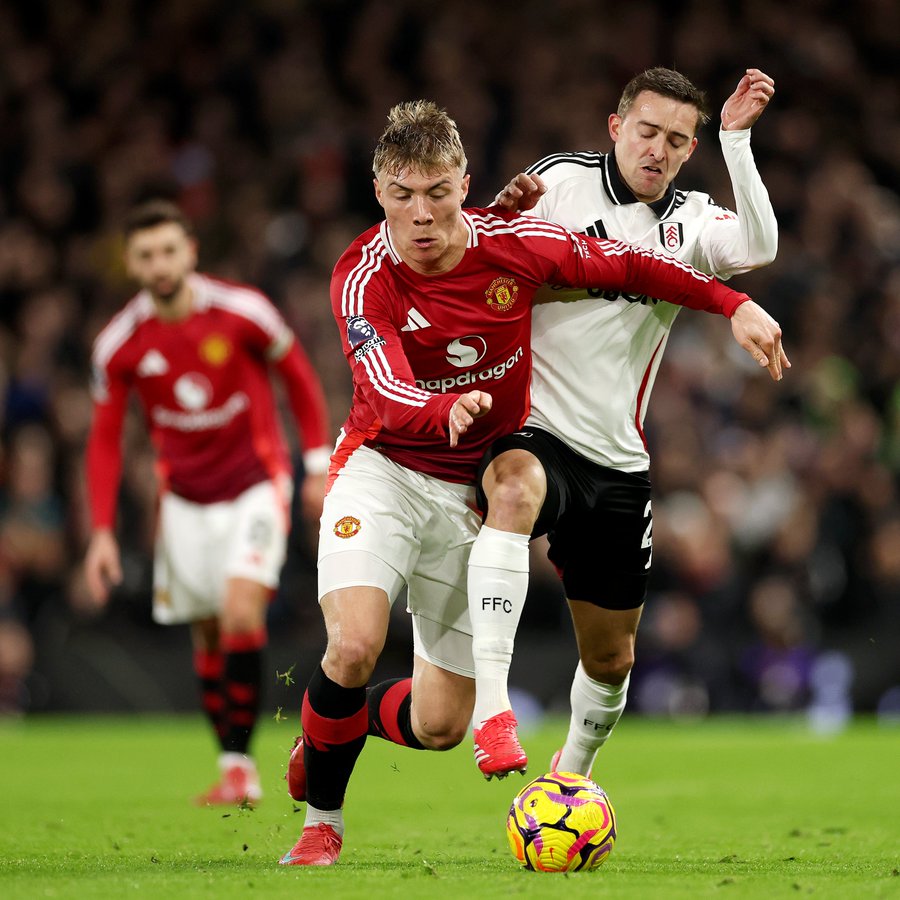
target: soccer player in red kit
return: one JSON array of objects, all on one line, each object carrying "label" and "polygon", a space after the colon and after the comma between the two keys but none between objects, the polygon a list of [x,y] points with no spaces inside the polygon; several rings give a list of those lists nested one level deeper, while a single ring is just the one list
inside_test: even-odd
[{"label": "soccer player in red kit", "polygon": [[[730,316],[737,338],[774,346],[769,317],[750,300],[686,265],[617,243],[582,237],[550,223],[498,211],[461,208],[469,189],[465,154],[454,122],[431,102],[417,101],[394,106],[374,155],[375,190],[386,220],[358,237],[337,263],[332,280],[332,304],[354,380],[353,404],[332,459],[319,539],[319,593],[328,639],[324,657],[309,683],[302,705],[303,737],[290,758],[289,787],[294,798],[308,801],[305,826],[299,841],[280,861],[286,865],[330,865],[338,860],[343,840],[342,804],[352,769],[369,733],[415,748],[449,749],[465,737],[474,704],[473,660],[466,588],[467,555],[480,525],[472,486],[480,459],[491,441],[522,424],[529,409],[531,301],[541,283],[622,288]],[[391,604],[405,584],[414,637],[413,677],[365,688],[386,639]]]},{"label": "soccer player in red kit", "polygon": [[125,224],[125,263],[141,289],[99,334],[92,349],[94,416],[87,449],[87,477],[93,530],[85,561],[86,583],[96,603],[103,604],[122,576],[114,523],[122,463],[121,434],[129,393],[133,389],[141,401],[155,449],[161,491],[154,573],[153,619],[163,624],[190,622],[196,672],[200,682],[204,708],[214,727],[221,747],[219,781],[197,801],[212,804],[254,803],[262,797],[258,773],[248,750],[259,707],[262,653],[267,642],[266,613],[286,553],[292,470],[267,372],[277,369],[302,436],[305,477],[301,488],[304,516],[319,517],[329,455],[325,400],[318,378],[292,332],[270,301],[251,287],[226,283],[196,272],[197,249],[190,224],[177,206],[166,201],[151,201],[134,209]]}]

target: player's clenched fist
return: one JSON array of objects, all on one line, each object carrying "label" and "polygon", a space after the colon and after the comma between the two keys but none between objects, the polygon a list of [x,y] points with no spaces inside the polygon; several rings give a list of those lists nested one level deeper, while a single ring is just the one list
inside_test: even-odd
[{"label": "player's clenched fist", "polygon": [[450,444],[451,448],[457,446],[459,437],[466,432],[476,419],[490,411],[492,404],[492,396],[486,392],[477,390],[461,395],[451,408],[449,416]]}]

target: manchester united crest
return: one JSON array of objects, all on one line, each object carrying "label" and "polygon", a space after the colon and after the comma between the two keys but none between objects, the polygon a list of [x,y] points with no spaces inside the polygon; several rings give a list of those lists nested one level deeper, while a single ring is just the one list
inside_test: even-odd
[{"label": "manchester united crest", "polygon": [[338,537],[344,539],[348,539],[353,537],[360,531],[361,525],[360,521],[356,518],[348,515],[343,517],[334,524],[334,534]]},{"label": "manchester united crest", "polygon": [[499,277],[494,279],[485,293],[488,305],[493,309],[499,312],[507,312],[516,302],[519,289],[514,279],[507,277]]},{"label": "manchester united crest", "polygon": [[228,361],[232,354],[232,346],[229,340],[224,336],[217,334],[212,334],[205,338],[200,345],[199,350],[199,354],[202,359],[209,364],[216,367],[221,367]]}]

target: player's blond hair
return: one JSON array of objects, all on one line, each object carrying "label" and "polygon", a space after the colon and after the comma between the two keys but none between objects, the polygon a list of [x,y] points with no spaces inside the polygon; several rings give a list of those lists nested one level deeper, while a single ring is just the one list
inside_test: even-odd
[{"label": "player's blond hair", "polygon": [[434,102],[426,100],[405,101],[394,106],[388,114],[387,125],[376,146],[373,161],[373,171],[377,179],[383,174],[395,175],[409,168],[428,176],[450,169],[458,169],[464,173],[467,165],[466,156],[456,124],[443,109],[439,108]]}]

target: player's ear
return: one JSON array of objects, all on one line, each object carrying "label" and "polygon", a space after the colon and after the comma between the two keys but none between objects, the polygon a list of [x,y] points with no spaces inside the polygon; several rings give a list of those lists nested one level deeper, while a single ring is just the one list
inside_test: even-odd
[{"label": "player's ear", "polygon": [[189,261],[191,270],[196,269],[198,261],[198,242],[196,238],[190,237],[188,241],[189,255]]},{"label": "player's ear", "polygon": [[608,123],[608,128],[611,139],[615,142],[619,140],[622,118],[617,113],[609,114]]},{"label": "player's ear", "polygon": [[698,138],[695,136],[691,141],[689,149],[685,157],[685,162],[689,159],[695,150],[698,143]]},{"label": "player's ear", "polygon": [[470,181],[470,174],[465,174],[462,179],[461,187],[462,193],[462,201],[464,202],[467,196],[469,191]]},{"label": "player's ear", "polygon": [[378,179],[374,177],[373,183],[376,199],[380,206],[384,207],[383,193]]}]

